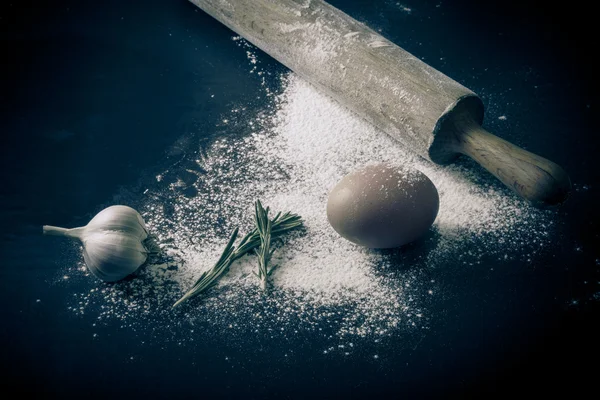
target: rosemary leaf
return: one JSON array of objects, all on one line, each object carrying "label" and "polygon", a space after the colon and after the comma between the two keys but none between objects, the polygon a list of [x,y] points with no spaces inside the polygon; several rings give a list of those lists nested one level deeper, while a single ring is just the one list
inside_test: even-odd
[{"label": "rosemary leaf", "polygon": [[[272,252],[270,249],[272,224],[268,217],[269,208],[264,209],[258,199],[255,204],[255,215],[254,217],[256,228],[259,234],[260,240],[260,245],[258,250],[255,250],[258,257],[258,271],[257,276],[260,278],[261,288],[264,292],[267,288],[267,278],[270,274],[268,268]],[[278,218],[279,214],[275,217]]]}]

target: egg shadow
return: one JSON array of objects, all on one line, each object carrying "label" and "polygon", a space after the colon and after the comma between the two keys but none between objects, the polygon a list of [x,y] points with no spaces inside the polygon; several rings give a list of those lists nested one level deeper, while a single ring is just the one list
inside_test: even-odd
[{"label": "egg shadow", "polygon": [[372,249],[373,253],[381,256],[382,260],[377,266],[377,273],[384,274],[404,273],[411,270],[426,270],[428,266],[427,258],[431,251],[435,249],[441,238],[440,234],[435,228],[430,228],[427,233],[415,241],[396,248],[384,249]]}]

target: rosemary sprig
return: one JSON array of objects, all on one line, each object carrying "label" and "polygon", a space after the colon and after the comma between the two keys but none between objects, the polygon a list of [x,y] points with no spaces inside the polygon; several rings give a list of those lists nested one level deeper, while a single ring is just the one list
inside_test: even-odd
[{"label": "rosemary sprig", "polygon": [[[259,231],[255,228],[244,236],[240,241],[236,247],[234,243],[238,235],[239,231],[237,227],[232,234],[221,256],[212,269],[203,273],[195,283],[192,288],[172,306],[177,307],[186,301],[200,294],[215,285],[217,281],[228,269],[233,262],[248,253],[261,246],[261,237]],[[270,221],[271,226],[270,231],[270,238],[277,238],[289,231],[302,225],[302,220],[300,216],[289,212],[284,214],[278,213],[273,220]]]},{"label": "rosemary sprig", "polygon": [[258,249],[253,249],[258,257],[258,273],[254,273],[260,280],[262,290],[266,292],[267,286],[267,279],[271,274],[275,267],[268,268],[269,263],[274,250],[270,250],[272,223],[268,216],[269,208],[264,209],[258,199],[255,204],[255,211],[254,220],[260,239],[260,245]]}]

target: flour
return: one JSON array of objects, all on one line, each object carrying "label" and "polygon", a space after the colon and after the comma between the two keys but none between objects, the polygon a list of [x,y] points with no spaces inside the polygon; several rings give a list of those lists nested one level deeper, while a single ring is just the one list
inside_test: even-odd
[{"label": "flour", "polygon": [[[301,330],[321,334],[324,329],[340,337],[376,337],[427,328],[429,302],[442,291],[439,283],[429,277],[426,270],[478,265],[483,257],[512,258],[516,252],[530,260],[549,243],[552,232],[551,214],[532,208],[504,188],[485,172],[472,165],[437,166],[420,158],[295,75],[290,73],[281,79],[284,91],[269,98],[269,104],[257,114],[240,117],[238,107],[222,118],[233,129],[245,128],[245,133],[222,137],[199,151],[185,166],[175,165],[157,176],[155,185],[146,189],[139,210],[168,257],[164,261],[141,270],[135,279],[109,286],[98,283],[97,289],[76,295],[79,303],[71,307],[75,313],[84,313],[92,304],[101,305],[98,320],[122,319],[132,329],[144,329],[139,317],[152,319],[165,326],[186,318],[191,323],[211,323],[214,328],[242,334],[248,329],[284,335]],[[380,251],[361,248],[340,237],[328,223],[325,212],[328,193],[343,176],[368,164],[382,162],[417,169],[429,177],[437,188],[440,198],[439,213],[429,235],[420,244],[393,251]],[[287,235],[272,259],[278,267],[272,277],[273,289],[269,295],[263,294],[253,273],[257,267],[256,256],[246,256],[234,264],[218,286],[188,304],[183,315],[172,312],[170,307],[202,273],[214,265],[235,226],[243,233],[252,228],[253,201],[258,199],[275,211],[290,211],[303,216],[305,229]],[[251,47],[237,39],[248,53],[250,72],[264,73]],[[184,190],[192,186],[198,194],[191,197]]]}]

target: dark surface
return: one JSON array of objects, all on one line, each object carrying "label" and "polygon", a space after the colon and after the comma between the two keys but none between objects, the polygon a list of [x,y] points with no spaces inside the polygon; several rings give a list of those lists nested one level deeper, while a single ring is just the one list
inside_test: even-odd
[{"label": "dark surface", "polygon": [[[133,187],[165,160],[193,147],[199,139],[189,132],[213,133],[218,114],[231,103],[250,103],[260,83],[247,74],[245,54],[231,42],[232,33],[183,0],[109,1],[2,3],[0,10],[2,54],[1,89],[0,210],[2,262],[0,268],[0,338],[3,343],[1,385],[23,393],[40,392],[52,397],[241,397],[371,396],[375,394],[462,395],[486,392],[496,394],[552,394],[565,389],[572,398],[596,386],[600,306],[599,174],[595,87],[592,38],[594,14],[582,4],[512,3],[496,1],[404,2],[413,12],[400,12],[395,1],[336,1],[332,3],[481,95],[491,115],[509,114],[519,130],[510,131],[493,120],[485,121],[492,132],[560,164],[570,175],[575,188],[569,201],[558,213],[559,227],[554,246],[525,268],[517,257],[490,280],[487,270],[468,269],[443,282],[456,296],[434,305],[446,317],[435,322],[415,348],[392,342],[380,344],[379,352],[386,354],[378,363],[367,357],[325,357],[310,349],[320,347],[307,336],[288,343],[299,356],[282,362],[283,348],[267,347],[261,357],[248,357],[252,352],[229,347],[224,337],[207,335],[192,351],[164,339],[164,345],[140,346],[143,339],[127,330],[109,326],[92,328],[86,318],[73,318],[64,307],[71,293],[68,286],[47,286],[56,277],[56,261],[73,250],[42,240],[41,224],[82,225],[103,204],[111,202],[120,187]],[[92,331],[110,340],[93,341]],[[262,62],[277,64],[261,53]]]}]

